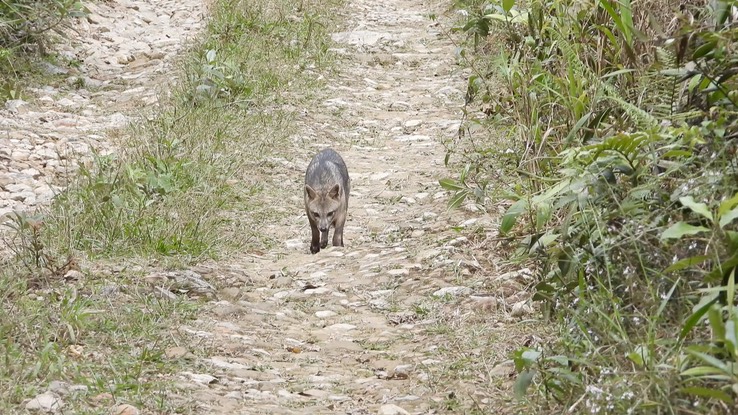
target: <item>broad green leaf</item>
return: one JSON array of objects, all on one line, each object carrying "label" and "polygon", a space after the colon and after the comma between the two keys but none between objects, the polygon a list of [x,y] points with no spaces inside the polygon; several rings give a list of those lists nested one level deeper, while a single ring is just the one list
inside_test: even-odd
[{"label": "broad green leaf", "polygon": [[710,325],[713,331],[713,339],[722,341],[725,337],[725,333],[726,329],[725,324],[723,320],[721,310],[717,307],[710,307],[707,314]]},{"label": "broad green leaf", "polygon": [[720,30],[724,24],[731,13],[734,2],[724,0],[720,0],[712,3],[715,8],[713,12],[715,17],[715,29]]},{"label": "broad green leaf", "polygon": [[731,210],[720,216],[719,224],[720,228],[722,228],[737,218],[738,218],[738,207],[736,207]]},{"label": "broad green leaf", "polygon": [[708,398],[712,398],[720,400],[728,404],[732,405],[733,401],[732,397],[727,393],[721,390],[703,387],[687,387],[679,389],[681,392],[687,394],[700,396]]},{"label": "broad green leaf", "polygon": [[458,193],[453,196],[449,202],[449,208],[452,209],[458,208],[464,201],[469,193],[466,191],[459,191]]},{"label": "broad green leaf", "polygon": [[565,179],[560,181],[555,185],[550,188],[543,194],[533,197],[532,200],[534,205],[542,203],[547,202],[553,197],[559,194],[564,190],[568,188],[571,182],[571,179]]},{"label": "broad green leaf", "polygon": [[540,247],[544,248],[548,247],[551,243],[558,239],[560,235],[556,234],[547,233],[543,235],[542,235],[535,243],[532,248],[536,249]]},{"label": "broad green leaf", "polygon": [[706,204],[702,203],[695,202],[692,196],[686,196],[679,199],[681,203],[685,206],[689,208],[694,212],[699,214],[709,219],[712,223],[713,219],[713,216]]},{"label": "broad green leaf", "polygon": [[683,157],[690,157],[694,154],[691,151],[679,149],[674,149],[666,152],[662,157],[662,158]]},{"label": "broad green leaf", "polygon": [[639,367],[643,367],[644,366],[644,362],[642,357],[639,353],[635,352],[630,352],[632,353],[627,354],[628,359],[629,359]]},{"label": "broad green leaf", "polygon": [[733,197],[724,201],[719,205],[718,210],[718,214],[722,216],[723,215],[738,205],[738,193],[736,193]]},{"label": "broad green leaf", "polygon": [[443,179],[439,180],[439,185],[444,189],[452,191],[458,191],[463,190],[466,188],[464,186],[459,183],[455,180],[451,179]]},{"label": "broad green leaf", "polygon": [[638,345],[633,352],[630,353],[626,356],[637,365],[643,367],[650,364],[651,360],[650,353],[648,349],[642,345]]},{"label": "broad green leaf", "polygon": [[662,300],[658,309],[655,315],[654,320],[658,319],[658,318],[661,314],[669,301],[670,301],[673,294],[677,286],[681,280],[681,278],[678,278],[675,282],[670,290],[667,294]]},{"label": "broad green leaf", "polygon": [[736,316],[732,316],[734,317],[725,323],[725,335],[724,337],[727,343],[729,343],[732,349],[731,351],[734,356],[738,349],[738,336],[736,332]]},{"label": "broad green leaf", "polygon": [[729,367],[726,363],[719,359],[713,356],[706,353],[700,352],[693,350],[687,350],[689,354],[690,354],[700,359],[705,363],[720,370],[725,374],[732,375],[732,366]]},{"label": "broad green leaf", "polygon": [[632,46],[633,42],[633,33],[634,27],[632,15],[631,0],[619,0],[619,12],[620,12],[623,25],[623,29],[628,45]]},{"label": "broad green leaf", "polygon": [[553,361],[557,363],[562,366],[568,366],[569,362],[569,358],[563,355],[557,355],[546,358],[547,361]]},{"label": "broad green leaf", "polygon": [[729,245],[733,251],[734,251],[738,250],[738,232],[734,231],[726,231],[726,235],[728,239],[729,243]]},{"label": "broad green leaf", "polygon": [[664,231],[661,236],[661,240],[672,239],[678,239],[686,235],[693,235],[701,233],[711,231],[708,228],[700,226],[694,226],[682,221],[676,223]]},{"label": "broad green leaf", "polygon": [[601,79],[605,79],[627,73],[635,72],[637,70],[633,69],[621,69],[616,71],[608,73],[602,76]]},{"label": "broad green leaf", "polygon": [[697,61],[699,59],[703,57],[713,50],[715,49],[717,43],[715,42],[708,42],[697,48],[693,54],[693,60]]},{"label": "broad green leaf", "polygon": [[500,234],[504,235],[512,229],[516,222],[517,217],[526,209],[527,205],[527,200],[522,199],[515,202],[508,210],[503,217],[499,230]]},{"label": "broad green leaf", "polygon": [[528,19],[528,13],[512,10],[508,12],[508,15],[504,15],[495,13],[491,14],[486,14],[484,17],[487,19],[496,20],[505,22],[516,23],[514,24],[521,23],[525,23]]},{"label": "broad green leaf", "polygon": [[696,376],[699,377],[715,375],[722,375],[723,372],[713,367],[709,366],[699,366],[691,368],[685,370],[680,373],[681,376],[690,377]]},{"label": "broad green leaf", "polygon": [[519,399],[525,396],[528,388],[532,382],[533,378],[536,372],[532,370],[527,370],[521,373],[520,373],[514,385],[514,392],[515,396]]},{"label": "broad green leaf", "polygon": [[679,336],[680,340],[683,340],[689,333],[696,324],[700,321],[713,305],[717,301],[717,297],[713,299],[700,306],[688,317],[683,326]]},{"label": "broad green leaf", "polygon": [[551,216],[551,205],[543,203],[545,204],[539,204],[536,209],[536,230],[541,230],[549,220]]},{"label": "broad green leaf", "polygon": [[688,91],[693,93],[695,89],[698,88],[701,83],[703,79],[702,75],[697,74],[691,78],[688,84]]},{"label": "broad green leaf", "polygon": [[593,112],[588,112],[580,118],[570,131],[564,140],[564,142],[570,142],[577,133],[587,122],[591,116],[592,116]]},{"label": "broad green leaf", "polygon": [[701,256],[696,256],[683,259],[671,265],[664,270],[663,273],[667,273],[681,270],[686,269],[710,259],[710,256],[703,255]]},{"label": "broad green leaf", "polygon": [[502,6],[504,11],[506,12],[510,12],[515,3],[515,0],[502,0]]},{"label": "broad green leaf", "polygon": [[726,289],[726,304],[734,304],[735,292],[735,278],[736,268],[732,268],[732,270],[727,272],[734,274],[727,276],[728,282]]},{"label": "broad green leaf", "polygon": [[525,360],[527,363],[531,364],[538,360],[541,355],[541,352],[533,349],[527,349],[521,354],[521,358]]}]

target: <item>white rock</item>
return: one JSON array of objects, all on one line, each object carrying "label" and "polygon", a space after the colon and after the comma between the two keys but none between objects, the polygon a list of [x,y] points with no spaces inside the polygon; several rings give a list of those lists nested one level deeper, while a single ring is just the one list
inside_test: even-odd
[{"label": "white rock", "polygon": [[356,327],[357,326],[345,323],[338,323],[327,327],[328,329],[336,331],[349,331],[355,329]]},{"label": "white rock", "polygon": [[396,136],[395,140],[401,142],[419,142],[430,141],[432,137],[425,135],[401,135],[397,137]]},{"label": "white rock", "polygon": [[207,374],[199,374],[188,372],[182,372],[182,374],[188,376],[192,380],[197,383],[201,384],[206,385],[217,382],[217,378],[211,375]]},{"label": "white rock", "polygon": [[14,114],[23,114],[28,112],[27,102],[19,99],[15,99],[13,100],[9,100],[5,102],[5,108],[10,112]]},{"label": "white rock", "polygon": [[55,381],[50,382],[48,389],[49,392],[52,392],[62,396],[69,394],[70,390],[69,389],[69,384],[65,382],[55,380]]},{"label": "white rock", "polygon": [[438,215],[436,213],[430,212],[424,212],[421,219],[423,221],[427,221],[436,218]]},{"label": "white rock", "polygon": [[382,39],[389,39],[393,36],[388,33],[368,31],[364,30],[356,30],[358,31],[339,32],[331,34],[331,39],[335,42],[358,46],[364,45],[365,46],[369,46],[377,44]]},{"label": "white rock", "polygon": [[317,287],[319,288],[305,290],[304,293],[307,295],[318,295],[328,293],[332,290],[326,287]]},{"label": "white rock", "polygon": [[32,189],[29,185],[25,184],[12,184],[5,186],[5,188],[8,192],[15,193],[30,192],[33,190]]},{"label": "white rock", "polygon": [[25,406],[27,410],[31,411],[47,413],[55,413],[59,411],[63,405],[61,398],[54,392],[48,391],[38,395],[29,401]]},{"label": "white rock", "polygon": [[110,124],[115,127],[124,127],[127,125],[128,121],[128,117],[120,113],[115,113],[111,115],[110,114],[109,120]]},{"label": "white rock", "polygon": [[301,239],[289,239],[291,240],[286,240],[284,243],[286,248],[291,250],[294,249],[301,249],[305,247],[306,243]]},{"label": "white rock", "polygon": [[405,122],[404,127],[412,129],[416,128],[422,125],[423,123],[423,121],[422,120],[414,119],[413,120],[409,120]]},{"label": "white rock", "polygon": [[472,294],[472,289],[468,287],[458,286],[453,286],[451,287],[445,287],[438,290],[433,293],[433,296],[442,297],[447,295],[456,296],[464,296]]},{"label": "white rock", "polygon": [[512,307],[510,315],[514,317],[524,316],[525,315],[529,315],[533,313],[532,307],[525,302],[527,301],[520,301],[522,302],[515,303]]},{"label": "white rock", "polygon": [[416,200],[411,197],[403,196],[400,200],[400,202],[407,204],[415,204],[416,202]]},{"label": "white rock", "polygon": [[66,107],[71,107],[78,106],[79,104],[68,98],[63,98],[59,100],[58,99],[57,103],[59,106]]},{"label": "white rock", "polygon": [[22,173],[31,177],[35,179],[36,178],[42,174],[37,170],[33,168],[29,168],[21,171],[21,173]]},{"label": "white rock", "polygon": [[410,413],[399,406],[392,404],[386,404],[379,407],[378,415],[405,415]]},{"label": "white rock", "polygon": [[318,311],[315,313],[316,317],[321,318],[328,318],[337,315],[337,313],[333,311],[329,310],[320,310],[322,311]]},{"label": "white rock", "polygon": [[385,179],[389,177],[390,175],[390,173],[384,172],[380,173],[377,173],[370,176],[370,180],[375,181],[380,181]]}]

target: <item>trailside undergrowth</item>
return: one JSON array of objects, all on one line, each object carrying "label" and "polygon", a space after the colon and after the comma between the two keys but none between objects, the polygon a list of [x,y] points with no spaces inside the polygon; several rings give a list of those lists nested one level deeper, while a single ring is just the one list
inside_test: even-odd
[{"label": "trailside undergrowth", "polygon": [[54,60],[53,52],[48,49],[53,37],[59,35],[59,28],[65,27],[71,18],[84,16],[87,11],[83,4],[76,0],[51,0],[47,1],[27,0],[2,0],[0,4],[0,103],[10,100],[22,98],[24,86],[36,79],[44,76],[38,63],[43,60]]},{"label": "trailside undergrowth", "polygon": [[557,0],[501,1],[458,0],[455,7],[462,21],[458,28],[468,39],[459,52],[473,72],[468,84],[464,136],[448,145],[448,162],[460,170],[459,176],[442,180],[440,185],[455,192],[451,204],[475,203],[484,208],[503,207],[498,233],[512,261],[523,262],[537,269],[536,301],[544,317],[559,322],[559,336],[546,342],[517,350],[512,356],[519,376],[515,387],[522,413],[730,413],[738,406],[738,309],[735,302],[735,276],[738,263],[738,88],[738,12],[736,0],[677,4],[663,1]]},{"label": "trailside undergrowth", "polygon": [[78,386],[77,392],[64,396],[65,412],[95,413],[114,404],[129,403],[151,413],[189,413],[197,409],[196,401],[174,399],[162,379],[177,371],[183,359],[164,353],[179,342],[176,328],[197,315],[197,305],[183,296],[173,300],[141,282],[150,264],[180,265],[239,252],[268,249],[272,240],[258,231],[263,222],[279,219],[267,200],[286,198],[274,193],[271,158],[281,156],[291,129],[290,114],[282,110],[293,96],[303,96],[318,85],[318,75],[329,65],[327,28],[335,25],[333,10],[340,2],[239,0],[215,0],[210,7],[212,13],[206,28],[181,60],[175,81],[156,109],[140,114],[139,121],[125,130],[110,133],[119,147],[114,154],[96,156],[47,209],[14,215],[6,241],[13,255],[3,259],[0,274],[0,403],[0,412],[17,411],[24,401],[46,390],[54,379]]}]

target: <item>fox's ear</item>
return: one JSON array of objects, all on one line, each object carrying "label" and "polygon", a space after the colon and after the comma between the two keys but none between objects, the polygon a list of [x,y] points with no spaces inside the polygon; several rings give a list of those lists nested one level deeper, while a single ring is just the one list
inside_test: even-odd
[{"label": "fox's ear", "polygon": [[329,197],[336,200],[339,198],[340,188],[339,184],[335,184],[331,189],[329,193]]},{"label": "fox's ear", "polygon": [[309,201],[317,198],[317,195],[315,191],[308,185],[306,185],[305,188],[306,193],[307,193]]}]

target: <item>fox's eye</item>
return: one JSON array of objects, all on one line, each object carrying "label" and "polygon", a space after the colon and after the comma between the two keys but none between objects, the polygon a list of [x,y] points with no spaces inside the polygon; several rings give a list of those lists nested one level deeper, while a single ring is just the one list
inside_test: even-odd
[{"label": "fox's eye", "polygon": [[329,217],[333,216],[334,212],[330,212],[326,215]]},{"label": "fox's eye", "polygon": [[317,218],[321,217],[320,216],[318,212],[313,212],[313,215]]}]

